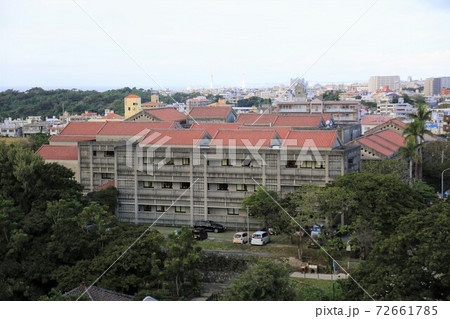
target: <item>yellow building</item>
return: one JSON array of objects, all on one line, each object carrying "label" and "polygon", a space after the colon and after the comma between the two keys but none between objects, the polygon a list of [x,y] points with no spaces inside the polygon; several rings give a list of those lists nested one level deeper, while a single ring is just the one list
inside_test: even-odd
[{"label": "yellow building", "polygon": [[218,100],[219,101],[214,103],[208,104],[208,107],[226,107],[235,106],[232,104],[228,104],[226,103],[226,99],[221,98]]},{"label": "yellow building", "polygon": [[126,119],[138,113],[142,110],[141,102],[141,98],[136,95],[132,94],[125,97],[124,101],[125,113],[124,111],[125,117]]}]

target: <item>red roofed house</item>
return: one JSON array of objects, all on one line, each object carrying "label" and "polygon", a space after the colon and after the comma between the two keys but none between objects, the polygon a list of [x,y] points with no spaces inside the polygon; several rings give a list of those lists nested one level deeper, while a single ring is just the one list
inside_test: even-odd
[{"label": "red roofed house", "polygon": [[46,163],[57,163],[70,169],[74,172],[76,180],[79,181],[80,179],[80,172],[78,158],[78,150],[77,146],[57,145],[42,145],[36,153],[44,159]]},{"label": "red roofed house", "polygon": [[131,122],[175,122],[181,124],[179,125],[184,125],[186,122],[186,115],[178,111],[174,108],[166,107],[168,108],[156,108],[143,110],[130,117],[125,120]]},{"label": "red roofed house", "polygon": [[238,129],[240,126],[240,124],[234,123],[201,123],[195,124],[196,123],[192,124],[191,129],[200,129],[205,130],[212,136],[214,136],[220,128],[221,129],[229,130],[232,129]]},{"label": "red roofed house", "polygon": [[273,126],[273,125],[278,117],[278,115],[274,114],[252,114],[248,113],[246,114],[241,114],[237,117],[236,122],[237,123],[245,125],[262,125]]},{"label": "red roofed house", "polygon": [[232,123],[236,121],[237,116],[234,110],[230,107],[197,107],[190,110],[189,115],[187,119],[188,123],[192,124],[197,123]]},{"label": "red roofed house", "polygon": [[360,145],[361,149],[361,160],[381,160],[391,158],[398,154],[399,148],[405,145],[405,140],[401,133],[395,131],[390,129],[386,129],[367,135],[363,136],[350,143],[356,145]]},{"label": "red roofed house", "polygon": [[388,116],[374,115],[366,115],[361,118],[361,134],[363,134],[367,131],[381,124],[383,124],[392,119],[393,118]]}]

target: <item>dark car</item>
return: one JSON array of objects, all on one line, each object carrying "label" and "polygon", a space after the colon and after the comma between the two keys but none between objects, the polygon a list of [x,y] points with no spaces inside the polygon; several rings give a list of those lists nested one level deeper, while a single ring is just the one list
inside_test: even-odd
[{"label": "dark car", "polygon": [[207,232],[203,229],[194,229],[193,231],[192,229],[193,238],[197,240],[204,240],[208,238],[208,236]]},{"label": "dark car", "polygon": [[216,233],[225,231],[227,229],[224,226],[213,221],[209,221],[207,220],[205,221],[197,221],[194,226],[195,229],[203,229],[206,231],[212,231]]}]

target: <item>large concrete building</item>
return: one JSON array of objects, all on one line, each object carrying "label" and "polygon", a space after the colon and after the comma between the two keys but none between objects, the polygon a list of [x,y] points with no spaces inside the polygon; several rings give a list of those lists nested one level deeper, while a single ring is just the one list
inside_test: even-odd
[{"label": "large concrete building", "polygon": [[443,88],[449,89],[450,87],[450,77],[436,77],[434,78],[427,78],[424,82],[424,94],[425,96],[429,96],[440,95]]},{"label": "large concrete building", "polygon": [[388,85],[390,89],[394,91],[400,89],[400,76],[394,75],[396,76],[373,76],[369,78],[368,91],[371,92],[375,92],[382,88]]},{"label": "large concrete building", "polygon": [[[192,225],[194,221],[207,219],[222,223],[231,228],[245,227],[248,215],[242,208],[242,200],[261,186],[278,192],[283,196],[304,184],[324,185],[349,172],[358,171],[360,166],[360,145],[343,145],[342,131],[325,123],[332,117],[325,120],[320,114],[304,116],[261,116],[261,125],[251,126],[255,119],[245,115],[238,122],[226,123],[229,116],[234,114],[228,111],[220,114],[205,113],[196,114],[204,116],[203,120],[189,128],[182,127],[175,116],[174,122],[136,119],[131,116],[130,121],[98,123],[69,123],[60,134],[50,139],[50,145],[43,146],[38,152],[47,162],[58,162],[73,170],[77,179],[88,193],[111,184],[119,190],[118,218],[123,221],[141,223],[154,223],[165,225]],[[175,115],[169,108],[151,110],[164,119]],[[251,218],[252,229],[259,227],[258,220]],[[147,114],[147,110],[136,113],[134,117]]]}]

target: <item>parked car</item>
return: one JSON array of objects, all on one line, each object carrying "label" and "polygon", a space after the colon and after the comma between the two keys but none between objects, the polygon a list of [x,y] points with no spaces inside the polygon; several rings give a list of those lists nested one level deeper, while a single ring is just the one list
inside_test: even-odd
[{"label": "parked car", "polygon": [[254,245],[264,245],[270,242],[270,236],[268,232],[266,231],[257,231],[252,234],[251,244]]},{"label": "parked car", "polygon": [[244,244],[248,243],[249,237],[247,232],[238,232],[234,234],[233,239],[233,243],[238,244]]},{"label": "parked car", "polygon": [[205,221],[197,221],[194,226],[194,228],[199,229],[203,229],[207,231],[212,231],[216,233],[225,231],[226,229],[226,227],[213,221],[203,220]]},{"label": "parked car", "polygon": [[319,238],[320,235],[322,231],[321,226],[317,225],[313,225],[311,228],[311,237],[314,238]]},{"label": "parked car", "polygon": [[208,236],[207,232],[203,229],[194,229],[193,231],[192,229],[193,238],[197,240],[204,240],[208,238]]}]

